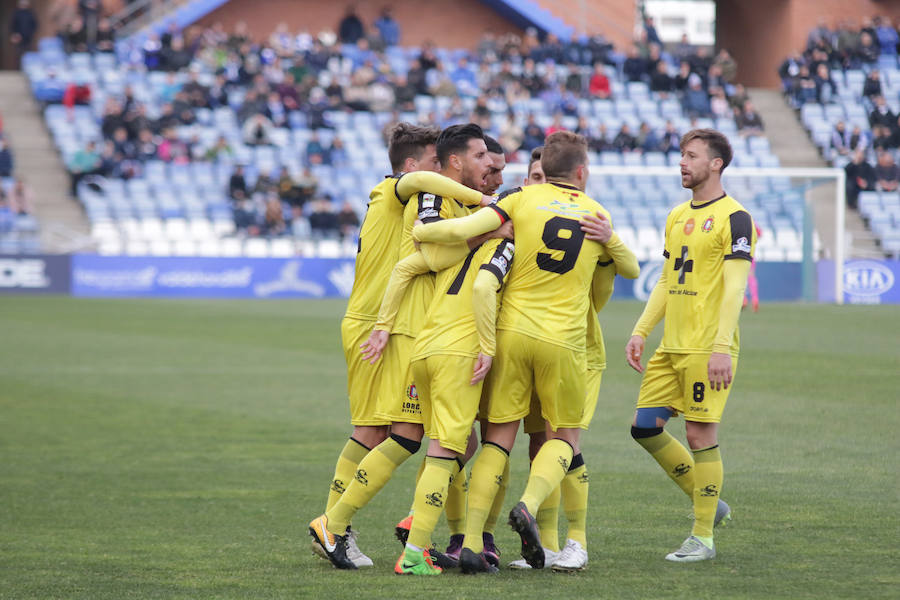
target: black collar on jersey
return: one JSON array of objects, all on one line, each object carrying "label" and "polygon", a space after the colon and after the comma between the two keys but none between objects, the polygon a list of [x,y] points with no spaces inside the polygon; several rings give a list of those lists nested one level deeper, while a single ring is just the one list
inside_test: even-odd
[{"label": "black collar on jersey", "polygon": [[704,208],[719,200],[723,199],[727,196],[727,192],[723,192],[722,195],[709,201],[699,205],[695,205],[691,202],[691,208],[695,209],[699,209]]},{"label": "black collar on jersey", "polygon": [[547,182],[555,186],[561,187],[566,189],[570,189],[574,191],[581,192],[581,190],[575,186],[570,184],[553,181],[549,181]]}]

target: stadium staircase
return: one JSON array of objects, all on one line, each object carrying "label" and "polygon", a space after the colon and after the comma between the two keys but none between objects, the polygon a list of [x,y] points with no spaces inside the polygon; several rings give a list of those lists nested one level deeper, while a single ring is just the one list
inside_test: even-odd
[{"label": "stadium staircase", "polygon": [[170,23],[175,23],[180,30],[184,28],[228,2],[228,0],[178,0],[166,2],[160,2],[156,0],[138,0],[126,4],[123,9],[112,17],[112,21],[120,34],[120,38],[133,36],[138,45],[143,42],[148,34],[152,32],[159,34],[163,33]]},{"label": "stadium staircase", "polygon": [[69,179],[59,154],[48,133],[39,107],[32,94],[27,78],[21,71],[0,71],[0,112],[3,116],[4,135],[8,136],[14,155],[16,175],[22,177],[33,191],[35,216],[40,223],[42,248],[48,252],[66,252],[80,250],[87,244],[91,244],[87,219],[79,207],[69,196]]},{"label": "stadium staircase", "polygon": [[[600,10],[585,0],[481,0],[487,5],[514,24],[522,28],[534,27],[541,31],[554,34],[561,39],[568,39],[573,35],[581,35],[587,32],[608,32],[612,29],[621,29],[617,22],[628,22],[634,18],[631,3],[624,3],[616,8],[610,4]],[[607,11],[616,10],[625,13],[624,18],[616,20]],[[623,32],[627,38],[631,36],[631,32]]]},{"label": "stadium staircase", "polygon": [[[831,167],[820,154],[779,90],[755,88],[749,91],[754,105],[762,118],[772,151],[779,159],[782,167]],[[825,248],[833,248],[835,232],[834,197],[834,183],[815,186],[810,192],[814,208],[815,227]],[[884,254],[876,247],[874,235],[868,230],[857,212],[847,210],[846,215],[847,245],[851,256],[881,258]]]}]

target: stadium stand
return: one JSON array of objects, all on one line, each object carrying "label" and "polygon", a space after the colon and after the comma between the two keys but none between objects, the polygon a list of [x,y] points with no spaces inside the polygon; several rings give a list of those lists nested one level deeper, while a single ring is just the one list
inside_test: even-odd
[{"label": "stadium stand", "polygon": [[785,59],[779,70],[784,93],[788,102],[797,109],[800,120],[826,160],[847,171],[847,195],[849,207],[857,208],[886,256],[900,257],[900,200],[896,188],[900,173],[896,165],[900,160],[900,66],[898,62],[898,31],[886,17],[864,18],[860,29],[841,22],[836,29],[818,28],[810,33],[805,51]]},{"label": "stadium stand", "polygon": [[32,214],[31,190],[22,179],[14,177],[15,170],[14,149],[10,148],[2,130],[2,116],[0,116],[0,254],[33,254],[40,253],[39,224]]},{"label": "stadium stand", "polygon": [[[85,210],[101,254],[208,255],[353,254],[355,247],[351,213],[364,214],[368,190],[389,170],[384,131],[398,119],[444,125],[462,120],[476,120],[505,145],[511,161],[520,160],[554,128],[570,128],[588,136],[594,163],[611,166],[677,166],[677,136],[693,127],[715,127],[730,136],[735,150],[734,165],[745,167],[779,166],[760,125],[744,129],[746,95],[733,80],[733,60],[725,53],[715,57],[687,48],[670,55],[652,43],[625,57],[599,36],[567,42],[529,30],[524,37],[485,38],[476,50],[388,45],[383,40],[362,38],[355,44],[339,44],[327,33],[315,36],[278,29],[264,42],[254,43],[243,34],[209,28],[188,41],[174,28],[159,38],[150,35],[140,50],[121,42],[118,52],[67,52],[60,39],[41,39],[38,52],[24,56],[23,67],[36,97],[45,103],[45,121],[66,164],[81,168],[73,178],[75,195]],[[656,255],[668,208],[687,197],[677,177],[594,176],[587,190],[610,210],[622,236],[643,260]],[[804,199],[787,178],[733,178],[726,173],[727,190],[745,204],[767,234],[760,243],[760,260],[800,260]],[[240,164],[245,195],[235,194],[232,178]],[[281,202],[280,220],[272,201]]]}]

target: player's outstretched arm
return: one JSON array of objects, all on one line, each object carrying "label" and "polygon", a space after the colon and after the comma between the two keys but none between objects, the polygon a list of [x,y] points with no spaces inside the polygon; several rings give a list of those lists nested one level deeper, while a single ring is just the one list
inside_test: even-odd
[{"label": "player's outstretched arm", "polygon": [[469,252],[469,245],[465,243],[446,244],[424,243],[420,243],[418,248],[430,271],[437,272],[453,266],[465,259]]},{"label": "player's outstretched arm", "polygon": [[420,252],[416,252],[397,263],[393,270],[383,297],[375,329],[390,332],[392,328],[403,297],[410,282],[417,275],[430,271],[427,261]]},{"label": "player's outstretched arm", "polygon": [[723,294],[719,313],[720,317],[716,336],[708,366],[708,374],[711,387],[716,390],[727,389],[732,380],[733,374],[730,350],[734,332],[738,322],[751,265],[749,260],[736,259],[725,261],[723,269]]},{"label": "player's outstretched arm", "polygon": [[419,192],[424,192],[450,198],[454,198],[468,206],[476,206],[491,201],[493,197],[483,195],[480,191],[474,190],[438,173],[427,171],[419,171],[405,174],[399,179],[396,186],[398,197],[404,200]]},{"label": "player's outstretched arm", "polygon": [[469,216],[414,226],[412,233],[413,239],[418,242],[425,242],[450,243],[462,241],[491,231],[498,228],[504,220],[493,207],[486,207]]}]

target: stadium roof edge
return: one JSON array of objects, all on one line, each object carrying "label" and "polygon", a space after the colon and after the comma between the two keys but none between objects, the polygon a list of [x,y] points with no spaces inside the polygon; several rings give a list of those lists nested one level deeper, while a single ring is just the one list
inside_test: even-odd
[{"label": "stadium roof edge", "polygon": [[544,33],[552,33],[562,40],[570,40],[574,32],[574,28],[569,25],[533,0],[481,0],[483,4],[487,5],[495,10],[499,14],[514,24],[524,29],[534,27]]},{"label": "stadium roof edge", "polygon": [[185,28],[228,2],[230,0],[192,0],[181,5],[173,11],[165,14],[153,22],[130,35],[124,41],[129,44],[141,46],[150,33],[162,34],[173,22],[180,29]]}]

